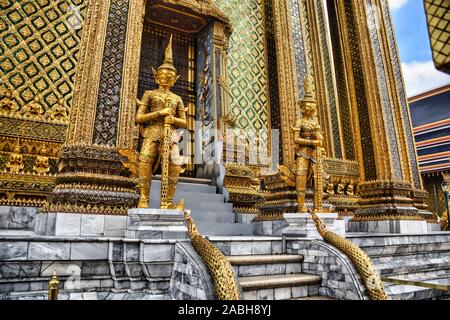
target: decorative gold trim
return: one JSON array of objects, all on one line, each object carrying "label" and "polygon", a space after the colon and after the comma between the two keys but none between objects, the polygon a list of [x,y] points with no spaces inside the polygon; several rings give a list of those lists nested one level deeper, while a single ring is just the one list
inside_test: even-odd
[{"label": "decorative gold trim", "polygon": [[71,119],[67,133],[65,145],[75,145],[88,142],[92,143],[95,115],[96,108],[95,108],[98,92],[101,68],[108,16],[110,1],[108,0],[99,0],[97,1],[89,1],[80,46],[79,59],[77,67],[76,78],[74,85],[73,102],[71,110]]}]

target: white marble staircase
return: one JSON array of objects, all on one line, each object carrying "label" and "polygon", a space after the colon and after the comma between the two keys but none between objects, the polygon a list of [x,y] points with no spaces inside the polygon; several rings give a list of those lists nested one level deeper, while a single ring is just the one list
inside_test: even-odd
[{"label": "white marble staircase", "polygon": [[281,238],[273,237],[208,237],[226,256],[228,260],[234,269],[241,287],[244,300],[278,300],[311,298],[321,299],[318,294],[321,281],[321,277],[315,275],[303,273],[302,268],[303,256],[282,254],[282,244]]},{"label": "white marble staircase", "polygon": [[387,278],[415,282],[422,285],[399,284],[388,281],[384,282],[385,289],[390,299],[397,300],[450,299],[450,291],[445,291],[434,288],[425,287],[433,284],[450,287],[450,233],[446,232],[434,232],[423,235],[397,235],[393,234],[385,235],[347,235],[347,238],[356,244],[370,256],[382,279]]},{"label": "white marble staircase", "polygon": [[[231,203],[226,203],[224,195],[216,193],[216,187],[209,184],[210,180],[204,179],[180,177],[175,194],[174,201],[177,202],[183,197],[186,209],[191,210],[191,214],[195,221],[200,232],[205,235],[252,235],[252,224],[237,223],[235,215]],[[155,176],[152,182],[150,196],[150,208],[158,208],[160,201],[161,180],[160,176]]]}]

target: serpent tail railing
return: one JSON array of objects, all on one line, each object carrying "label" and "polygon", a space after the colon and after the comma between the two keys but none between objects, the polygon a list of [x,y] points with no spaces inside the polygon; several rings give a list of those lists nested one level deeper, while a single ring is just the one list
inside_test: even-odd
[{"label": "serpent tail railing", "polygon": [[352,262],[356,270],[362,278],[364,284],[368,291],[369,298],[372,300],[387,300],[388,298],[380,277],[370,257],[360,248],[348,240],[335,233],[328,230],[322,220],[315,212],[311,212],[312,217],[319,233],[327,243],[329,243],[344,253]]},{"label": "serpent tail railing", "polygon": [[224,255],[211,242],[206,239],[199,233],[197,228],[193,219],[187,211],[184,211],[184,215],[188,228],[188,234],[195,249],[206,265],[213,280],[214,285],[217,298],[220,300],[241,300],[240,287],[233,269],[231,265]]}]

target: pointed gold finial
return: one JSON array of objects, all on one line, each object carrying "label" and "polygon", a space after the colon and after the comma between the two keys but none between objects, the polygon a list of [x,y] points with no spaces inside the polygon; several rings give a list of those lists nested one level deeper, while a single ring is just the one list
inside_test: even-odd
[{"label": "pointed gold finial", "polygon": [[171,33],[168,44],[165,50],[164,59],[164,60],[162,65],[158,67],[158,70],[162,69],[166,69],[173,70],[175,73],[176,71],[176,70],[173,64],[173,55],[172,42],[173,36]]},{"label": "pointed gold finial", "polygon": [[312,75],[310,74],[306,77],[304,86],[305,94],[305,99],[303,100],[307,100],[311,101],[314,100],[315,102],[315,95],[314,80]]},{"label": "pointed gold finial", "polygon": [[55,270],[51,279],[49,282],[49,289],[48,296],[48,300],[58,300],[58,289],[59,281],[58,279],[56,270]]}]

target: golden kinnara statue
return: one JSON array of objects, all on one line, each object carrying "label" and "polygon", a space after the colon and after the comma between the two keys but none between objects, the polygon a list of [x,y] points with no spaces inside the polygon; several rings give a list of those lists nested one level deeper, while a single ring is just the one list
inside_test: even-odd
[{"label": "golden kinnara statue", "polygon": [[21,113],[25,118],[39,119],[43,115],[45,111],[41,104],[40,105],[40,100],[41,100],[39,96],[35,96],[33,100],[33,101],[26,105],[22,108]]},{"label": "golden kinnara statue", "polygon": [[14,103],[14,102],[12,98],[12,94],[10,90],[6,90],[6,91],[3,98],[0,102],[0,115],[6,115],[13,114],[18,108]]},{"label": "golden kinnara statue", "polygon": [[181,97],[171,92],[170,90],[178,79],[179,77],[173,64],[172,41],[172,35],[165,51],[163,64],[155,70],[152,67],[156,82],[160,85],[158,89],[146,91],[142,97],[141,101],[137,100],[138,108],[136,119],[136,123],[140,125],[140,133],[143,138],[143,142],[140,152],[138,170],[140,190],[140,200],[138,206],[140,208],[148,208],[149,204],[149,198],[152,174],[161,162],[162,173],[161,200],[160,205],[162,209],[173,208],[178,207],[172,203],[177,182],[182,168],[182,164],[179,158],[171,155],[176,154],[177,148],[176,144],[179,138],[175,130],[178,128],[186,128],[186,111]]},{"label": "golden kinnara statue", "polygon": [[34,167],[33,168],[34,172],[38,174],[47,174],[50,170],[49,158],[46,156],[47,152],[47,150],[45,146],[44,145],[40,151],[40,153],[36,158],[36,163]]},{"label": "golden kinnara statue", "polygon": [[24,169],[23,156],[21,153],[21,148],[19,142],[17,142],[17,143],[14,147],[14,149],[10,156],[9,162],[6,163],[6,167],[9,171],[10,173],[14,173],[16,174],[20,172]]},{"label": "golden kinnara statue", "polygon": [[314,95],[312,79],[310,77],[306,80],[305,87],[305,99],[299,103],[302,112],[302,116],[297,118],[294,128],[294,141],[296,145],[296,183],[298,212],[308,212],[305,204],[306,188],[308,182],[314,179],[314,211],[322,211],[322,203],[323,189],[322,184],[323,174],[321,166],[323,147],[322,149],[323,138],[317,116],[317,104]]},{"label": "golden kinnara statue", "polygon": [[49,110],[49,118],[54,121],[62,122],[64,123],[69,121],[69,111],[67,107],[66,108],[64,99],[59,99],[56,105]]}]

